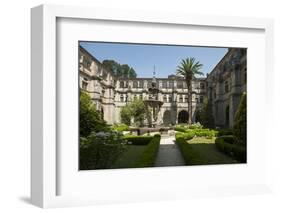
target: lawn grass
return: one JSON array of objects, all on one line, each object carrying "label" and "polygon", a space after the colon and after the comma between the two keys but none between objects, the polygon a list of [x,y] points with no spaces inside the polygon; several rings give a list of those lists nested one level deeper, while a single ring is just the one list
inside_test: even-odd
[{"label": "lawn grass", "polygon": [[[200,162],[204,163],[205,164],[226,164],[237,163],[239,162],[235,160],[221,152],[216,148],[215,142],[215,138],[209,139],[208,139],[204,137],[194,137],[194,138],[186,142],[186,143],[190,144],[189,145],[198,156],[199,159],[200,157]],[[198,163],[197,162],[193,163],[198,165]],[[192,165],[192,161],[190,164]]]},{"label": "lawn grass", "polygon": [[141,154],[143,153],[147,146],[148,145],[128,145],[128,149],[121,155],[113,165],[112,168],[134,168],[135,166],[136,161],[140,158]]}]

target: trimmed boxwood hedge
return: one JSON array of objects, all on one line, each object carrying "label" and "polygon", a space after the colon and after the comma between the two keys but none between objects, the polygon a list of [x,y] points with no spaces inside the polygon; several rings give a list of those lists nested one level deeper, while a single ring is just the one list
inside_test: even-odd
[{"label": "trimmed boxwood hedge", "polygon": [[135,165],[135,167],[139,168],[146,167],[153,167],[157,156],[158,150],[159,149],[161,136],[157,134],[158,135],[154,135],[152,139],[147,146],[147,147],[143,153],[142,153],[140,157],[137,161]]},{"label": "trimmed boxwood hedge", "polygon": [[215,143],[217,148],[222,152],[230,156],[235,158],[237,160],[242,163],[246,163],[247,156],[246,151],[246,146],[234,144],[229,143],[229,141],[231,137],[229,137],[223,136],[225,137],[220,137],[216,138]]},{"label": "trimmed boxwood hedge", "polygon": [[234,144],[235,142],[234,136],[232,135],[225,135],[218,137],[224,140],[224,142],[231,144]]},{"label": "trimmed boxwood hedge", "polygon": [[213,138],[215,135],[216,137],[217,131],[208,129],[200,129],[202,128],[194,129],[189,129],[185,127],[183,127],[177,126],[176,128],[175,126],[175,131],[181,132],[184,133],[188,133],[198,137],[202,137]]},{"label": "trimmed boxwood hedge", "polygon": [[221,129],[217,131],[219,132],[217,134],[218,138],[219,136],[232,135],[233,135],[233,130],[229,129]]},{"label": "trimmed boxwood hedge", "polygon": [[182,134],[178,133],[176,135],[176,143],[179,147],[182,155],[184,159],[186,165],[198,165],[205,164],[208,163],[204,161],[193,149],[186,141],[192,139],[193,137],[189,139],[186,139],[186,134]]},{"label": "trimmed boxwood hedge", "polygon": [[184,132],[188,129],[185,127],[177,126],[173,129],[176,131],[180,132]]},{"label": "trimmed boxwood hedge", "polygon": [[124,138],[133,145],[145,145],[149,144],[149,143],[153,138],[153,136],[141,136],[129,135],[125,135]]}]

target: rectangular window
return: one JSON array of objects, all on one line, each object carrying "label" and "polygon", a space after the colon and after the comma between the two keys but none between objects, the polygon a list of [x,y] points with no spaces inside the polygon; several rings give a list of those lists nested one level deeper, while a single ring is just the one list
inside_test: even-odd
[{"label": "rectangular window", "polygon": [[170,81],[169,84],[169,88],[174,88],[174,82]]},{"label": "rectangular window", "polygon": [[183,101],[183,96],[181,94],[179,97],[179,102],[182,103]]},{"label": "rectangular window", "polygon": [[201,82],[200,85],[200,89],[205,89],[205,84]]},{"label": "rectangular window", "polygon": [[88,84],[87,82],[83,81],[82,82],[82,88],[83,90],[87,90]]},{"label": "rectangular window", "polygon": [[229,91],[229,85],[227,80],[225,83],[225,93],[228,93]]},{"label": "rectangular window", "polygon": [[183,87],[183,82],[179,81],[178,83],[177,81],[177,88],[182,89]]},{"label": "rectangular window", "polygon": [[162,83],[162,88],[167,88],[167,83],[168,82],[164,81]]},{"label": "rectangular window", "polygon": [[172,95],[169,95],[168,98],[169,98],[169,102],[172,102]]},{"label": "rectangular window", "polygon": [[203,102],[204,97],[202,96],[200,96],[200,103],[204,103]]}]

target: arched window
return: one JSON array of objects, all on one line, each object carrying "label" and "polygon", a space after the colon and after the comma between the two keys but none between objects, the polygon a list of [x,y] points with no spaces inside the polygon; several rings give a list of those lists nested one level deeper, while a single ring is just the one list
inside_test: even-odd
[{"label": "arched window", "polygon": [[120,84],[120,88],[124,88],[124,81],[121,81]]},{"label": "arched window", "polygon": [[178,114],[178,121],[179,125],[181,123],[187,123],[188,122],[188,118],[189,116],[187,111],[185,110],[181,110]]},{"label": "arched window", "polygon": [[137,81],[133,81],[133,88],[137,88],[138,86],[138,82]]},{"label": "arched window", "polygon": [[205,89],[205,84],[201,82],[200,85],[200,89]]},{"label": "arched window", "polygon": [[228,81],[225,81],[225,86],[224,84],[225,88],[225,93],[228,93],[229,91],[229,85]]}]

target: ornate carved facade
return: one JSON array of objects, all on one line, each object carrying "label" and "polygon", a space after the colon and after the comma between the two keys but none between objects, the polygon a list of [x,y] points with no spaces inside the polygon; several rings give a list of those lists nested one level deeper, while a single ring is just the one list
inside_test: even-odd
[{"label": "ornate carved facade", "polygon": [[[152,78],[138,78],[132,79],[116,78],[113,73],[105,69],[101,63],[88,52],[80,46],[79,51],[79,74],[80,88],[87,91],[90,95],[98,110],[102,112],[105,120],[110,124],[116,123],[120,123],[120,109],[135,98],[146,100],[149,98],[148,89],[151,86]],[[192,102],[192,120],[196,123],[196,112],[202,105],[205,98],[209,98],[213,104],[213,109],[216,125],[221,126],[231,126],[233,122],[233,113],[236,111],[241,93],[246,90],[246,73],[246,62],[243,57],[247,55],[238,49],[230,49],[225,56],[208,76],[207,78],[195,78],[192,83],[193,87]],[[158,99],[164,102],[158,115],[159,125],[173,125],[179,123],[186,123],[188,119],[188,110],[187,87],[183,78],[175,75],[171,75],[166,78],[157,78],[157,87],[159,91]],[[222,115],[222,109],[226,115],[225,109],[229,111],[229,117]],[[226,85],[228,85],[228,90],[226,90]],[[235,60],[239,59],[239,63]]]}]

